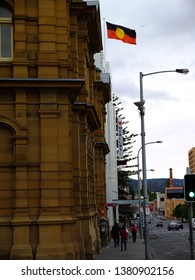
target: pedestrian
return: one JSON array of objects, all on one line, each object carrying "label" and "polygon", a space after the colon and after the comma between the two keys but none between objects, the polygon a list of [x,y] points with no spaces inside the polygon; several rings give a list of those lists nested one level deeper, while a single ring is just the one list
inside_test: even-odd
[{"label": "pedestrian", "polygon": [[136,236],[138,231],[137,227],[133,224],[130,231],[131,231],[133,240],[133,242],[136,242]]},{"label": "pedestrian", "polygon": [[128,233],[125,226],[125,225],[121,228],[120,232],[121,242],[121,251],[123,251],[123,247],[126,252],[127,244]]},{"label": "pedestrian", "polygon": [[112,237],[114,240],[114,244],[115,248],[117,246],[119,246],[119,236],[120,228],[118,224],[118,223],[115,222],[112,228],[111,233]]}]

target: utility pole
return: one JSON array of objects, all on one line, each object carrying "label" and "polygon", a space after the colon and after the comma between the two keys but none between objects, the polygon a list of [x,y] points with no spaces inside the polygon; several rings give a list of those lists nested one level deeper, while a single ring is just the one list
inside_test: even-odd
[{"label": "utility pole", "polygon": [[193,203],[191,202],[188,203],[189,211],[189,236],[190,250],[190,254],[191,260],[194,260],[194,253],[193,238],[193,228],[192,224],[193,212]]}]

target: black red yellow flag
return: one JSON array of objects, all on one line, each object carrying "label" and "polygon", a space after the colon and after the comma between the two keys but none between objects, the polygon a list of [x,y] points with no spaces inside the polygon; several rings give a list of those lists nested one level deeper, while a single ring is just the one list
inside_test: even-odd
[{"label": "black red yellow flag", "polygon": [[135,30],[130,29],[122,26],[113,24],[106,22],[107,28],[107,34],[108,38],[120,40],[124,42],[124,43],[135,44],[136,44],[136,34]]}]

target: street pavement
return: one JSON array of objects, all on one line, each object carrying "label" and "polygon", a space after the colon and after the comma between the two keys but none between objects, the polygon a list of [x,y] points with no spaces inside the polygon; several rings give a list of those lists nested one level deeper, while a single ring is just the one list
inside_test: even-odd
[{"label": "street pavement", "polygon": [[127,247],[126,251],[121,251],[121,249],[120,244],[118,247],[114,247],[114,242],[112,238],[110,242],[108,242],[106,246],[101,248],[100,253],[96,255],[96,260],[144,260],[145,258],[145,246],[144,239],[140,239],[139,235],[138,234],[136,242],[133,242],[132,237],[133,236],[129,236],[128,239],[127,243]]}]

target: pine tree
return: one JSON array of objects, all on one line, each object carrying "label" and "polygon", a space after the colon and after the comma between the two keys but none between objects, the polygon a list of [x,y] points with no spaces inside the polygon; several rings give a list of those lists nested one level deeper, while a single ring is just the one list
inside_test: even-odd
[{"label": "pine tree", "polygon": [[120,118],[122,119],[123,143],[123,158],[121,159],[118,158],[118,179],[119,195],[119,199],[126,199],[128,194],[132,196],[133,198],[134,194],[133,190],[131,187],[129,183],[130,179],[129,176],[137,174],[137,170],[132,169],[138,166],[134,165],[130,165],[130,161],[136,159],[132,157],[132,151],[133,145],[136,141],[133,139],[138,135],[129,132],[128,127],[129,121],[126,121],[126,116],[125,118],[122,114],[123,107],[122,106],[122,102],[119,101],[119,97],[115,95],[113,95],[113,103],[115,107],[116,115],[116,124],[117,146],[117,155],[118,153],[118,119]]}]

